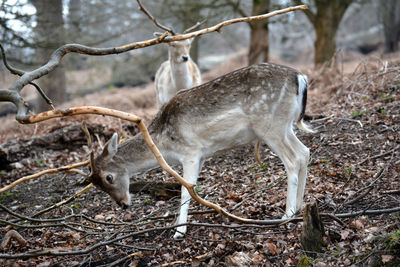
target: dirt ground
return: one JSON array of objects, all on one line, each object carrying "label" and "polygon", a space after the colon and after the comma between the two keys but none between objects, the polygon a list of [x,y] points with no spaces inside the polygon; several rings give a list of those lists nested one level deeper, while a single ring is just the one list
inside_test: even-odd
[{"label": "dirt ground", "polygon": [[[3,240],[0,249],[0,265],[9,266],[258,266],[373,266],[388,265],[395,266],[400,264],[400,67],[399,54],[382,59],[372,58],[346,64],[346,70],[342,65],[316,70],[300,67],[310,77],[310,90],[306,114],[309,123],[318,133],[305,134],[298,130],[298,137],[312,151],[305,195],[305,204],[317,203],[323,221],[326,246],[319,252],[312,255],[303,249],[299,240],[303,224],[301,220],[278,225],[242,225],[228,220],[196,203],[192,203],[187,235],[184,240],[173,240],[174,222],[179,206],[179,192],[164,194],[149,194],[146,188],[133,194],[133,205],[127,210],[120,209],[105,193],[93,188],[69,203],[42,213],[38,213],[55,204],[70,197],[85,186],[82,172],[89,172],[85,166],[76,171],[51,174],[25,182],[0,195],[0,236]],[[255,162],[252,144],[212,157],[205,164],[200,174],[198,192],[203,198],[218,204],[237,215],[246,218],[267,220],[280,218],[285,208],[286,176],[282,163],[266,146],[262,146],[261,153],[264,164],[260,165]],[[25,175],[86,160],[88,151],[83,136],[73,138],[81,121],[85,120],[97,136],[96,145],[103,143],[117,130],[124,138],[137,132],[134,126],[120,120],[101,117],[87,116],[53,120],[36,125],[18,125],[11,115],[0,119],[3,126],[0,132],[2,146],[12,141],[28,146],[40,143],[37,138],[56,131],[65,131],[64,146],[44,147],[29,153],[30,157],[13,164],[13,169],[0,171],[1,187]],[[147,87],[98,92],[65,104],[64,106],[97,105],[133,112],[148,121],[156,114],[153,87]],[[144,181],[151,185],[160,182],[175,182],[158,168],[133,178],[133,182]],[[4,236],[14,230],[24,239],[12,238],[8,243]]]}]

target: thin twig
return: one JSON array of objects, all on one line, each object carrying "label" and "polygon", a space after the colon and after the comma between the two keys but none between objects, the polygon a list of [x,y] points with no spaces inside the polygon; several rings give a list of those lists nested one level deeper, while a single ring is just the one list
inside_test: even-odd
[{"label": "thin twig", "polygon": [[88,191],[89,189],[93,187],[93,184],[90,183],[89,185],[77,192],[72,196],[69,198],[63,201],[57,203],[45,209],[34,214],[32,217],[36,217],[47,212],[51,210],[62,206],[76,199],[81,195]]},{"label": "thin twig", "polygon": [[400,148],[400,145],[396,146],[395,148],[383,153],[376,155],[366,158],[358,163],[358,165],[360,165],[369,160],[370,160],[382,157],[387,155],[396,151]]},{"label": "thin twig", "polygon": [[139,10],[143,12],[150,20],[152,20],[155,25],[160,28],[166,31],[171,33],[172,35],[176,35],[176,33],[172,28],[168,27],[165,26],[159,23],[155,18],[142,4],[140,0],[137,0],[137,2],[139,6]]}]

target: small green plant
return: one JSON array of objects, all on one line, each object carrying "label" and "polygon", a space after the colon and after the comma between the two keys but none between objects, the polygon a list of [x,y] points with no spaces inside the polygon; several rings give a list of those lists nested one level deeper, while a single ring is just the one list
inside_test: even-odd
[{"label": "small green plant", "polygon": [[388,111],[384,109],[382,109],[381,108],[380,113],[384,115],[388,113]]},{"label": "small green plant", "polygon": [[[390,234],[389,235],[389,240],[388,244],[391,249],[400,249],[400,230],[397,230]],[[400,250],[399,251],[400,253]]]},{"label": "small green plant", "polygon": [[0,170],[0,174],[5,174],[5,170]]},{"label": "small green plant", "polygon": [[36,166],[39,167],[44,167],[46,166],[45,161],[43,158],[39,158],[41,159],[36,159],[35,162]]},{"label": "small green plant", "polygon": [[81,208],[82,206],[82,204],[78,202],[79,203],[75,203],[70,206],[70,208],[74,209],[77,208]]},{"label": "small green plant", "polygon": [[319,159],[320,164],[321,163],[325,163],[328,162],[328,159],[324,158],[323,158]]},{"label": "small green plant", "polygon": [[151,197],[147,196],[145,197],[143,202],[145,203],[143,204],[147,204],[146,205],[150,203],[150,198]]},{"label": "small green plant", "polygon": [[19,196],[18,194],[12,191],[7,191],[2,194],[0,194],[0,201],[2,201],[8,198],[18,198]]},{"label": "small green plant", "polygon": [[344,174],[346,178],[349,178],[350,177],[353,172],[354,174],[354,170],[352,166],[348,166],[350,167],[344,167]]},{"label": "small green plant", "polygon": [[297,266],[300,267],[305,267],[312,266],[315,260],[316,259],[314,259],[310,257],[305,254],[303,254],[299,259]]},{"label": "small green plant", "polygon": [[270,166],[266,163],[260,163],[262,164],[257,164],[252,167],[251,170],[254,173],[259,172],[259,171],[268,169]]},{"label": "small green plant", "polygon": [[388,94],[380,93],[378,97],[380,100],[384,100],[384,102],[389,103],[395,101],[395,97],[391,94]]},{"label": "small green plant", "polygon": [[366,110],[356,110],[358,111],[353,111],[352,113],[352,117],[361,117],[366,114]]},{"label": "small green plant", "polygon": [[202,191],[203,188],[200,186],[196,185],[194,188],[195,193],[197,194]]}]

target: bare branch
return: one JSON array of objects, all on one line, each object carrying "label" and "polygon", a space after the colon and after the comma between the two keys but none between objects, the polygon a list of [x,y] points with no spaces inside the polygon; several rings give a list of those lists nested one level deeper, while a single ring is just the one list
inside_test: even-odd
[{"label": "bare branch", "polygon": [[[2,58],[3,58],[3,62],[6,68],[13,74],[20,76],[22,76],[25,72],[16,68],[15,68],[8,64],[8,63],[3,46],[0,43],[0,47]],[[47,96],[41,88],[36,84],[32,82],[29,82],[30,85],[34,86],[39,93],[52,108],[52,109],[56,109],[55,108],[52,102]]]},{"label": "bare branch", "polygon": [[132,43],[118,47],[104,48],[95,48],[77,44],[66,44],[57,49],[51,56],[50,60],[44,65],[32,71],[23,73],[21,77],[8,89],[0,89],[0,101],[6,101],[14,103],[17,108],[17,115],[16,119],[21,122],[25,120],[28,116],[28,105],[20,95],[20,92],[24,86],[54,70],[59,64],[64,56],[69,53],[77,53],[95,56],[100,56],[123,53],[129,51],[154,45],[161,43],[170,42],[188,39],[216,31],[220,31],[222,27],[236,23],[242,22],[246,22],[265,19],[273,16],[297,10],[303,10],[308,8],[304,5],[292,7],[274,11],[263,15],[233,19],[222,22],[214,26],[201,30],[185,34],[175,35],[169,38],[167,32],[157,38]]},{"label": "bare branch", "polygon": [[206,19],[205,19],[201,21],[196,23],[196,24],[190,27],[183,31],[183,34],[189,33],[196,30],[208,20]]},{"label": "bare branch", "polygon": [[2,242],[1,241],[0,248],[3,249],[4,249],[10,244],[11,240],[12,239],[16,239],[19,244],[21,245],[25,245],[27,242],[18,232],[14,230],[9,230],[5,235]]},{"label": "bare branch", "polygon": [[309,8],[305,5],[298,5],[300,6],[289,7],[284,9],[278,10],[261,15],[231,19],[217,24],[211,27],[186,34],[182,34],[169,37],[165,38],[164,42],[169,42],[183,40],[196,37],[202,35],[217,31],[218,33],[222,27],[237,23],[244,22],[248,22],[256,20],[260,20],[270,18],[270,17],[298,10],[304,10]]},{"label": "bare branch", "polygon": [[176,35],[176,32],[171,28],[165,26],[159,23],[155,18],[142,4],[140,0],[137,0],[137,2],[139,6],[140,11],[141,11],[151,20],[152,20],[155,25],[160,28],[166,31],[171,33],[172,35]]},{"label": "bare branch", "polygon": [[50,173],[54,173],[78,167],[87,165],[90,162],[88,161],[84,161],[86,162],[82,162],[70,165],[52,169],[48,169],[37,173],[35,174],[23,177],[4,187],[0,189],[0,194],[10,189],[23,182],[40,177],[41,176]]}]

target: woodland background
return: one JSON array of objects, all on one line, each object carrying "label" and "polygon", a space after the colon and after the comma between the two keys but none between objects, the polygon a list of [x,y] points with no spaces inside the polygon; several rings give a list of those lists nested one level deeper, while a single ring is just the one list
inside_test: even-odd
[{"label": "woodland background", "polygon": [[[400,54],[398,50],[400,35],[400,3],[395,0],[321,0],[299,1],[260,0],[246,1],[224,0],[211,1],[168,0],[164,1],[142,1],[158,20],[179,32],[206,18],[204,28],[230,18],[259,14],[296,4],[308,4],[309,11],[298,11],[251,24],[242,23],[223,28],[221,33],[213,33],[196,38],[191,50],[192,56],[202,70],[203,80],[208,81],[235,69],[258,62],[269,61],[292,66],[309,75],[310,89],[306,115],[317,134],[298,134],[312,153],[305,199],[305,203],[317,203],[321,214],[349,216],[323,216],[326,247],[318,253],[308,253],[300,244],[302,221],[276,226],[237,225],[194,203],[187,236],[184,241],[173,241],[173,224],[179,204],[179,186],[160,169],[154,169],[131,180],[136,183],[133,207],[123,212],[106,194],[94,189],[65,205],[43,212],[49,207],[71,196],[83,186],[82,181],[87,168],[49,175],[21,184],[0,195],[0,236],[3,242],[0,248],[1,265],[30,266],[34,265],[47,266],[146,266],[150,265],[239,266],[325,266],[398,265],[400,261],[400,225],[398,209],[400,201],[400,138]],[[153,31],[160,31],[138,8],[136,1],[69,0],[13,1],[2,0],[0,12],[0,41],[11,64],[25,70],[33,69],[46,63],[51,53],[65,43],[78,43],[96,47],[112,47],[152,38]],[[166,45],[159,45],[116,55],[98,57],[68,54],[57,69],[37,81],[58,108],[86,105],[96,105],[134,113],[149,122],[156,112],[153,81],[156,70],[167,57]],[[33,125],[21,125],[15,119],[14,104],[0,102],[0,185],[4,186],[25,175],[86,160],[88,151],[85,137],[79,128],[81,122],[86,120],[99,148],[116,130],[124,139],[138,133],[136,126],[118,119],[85,115],[48,121]],[[279,159],[264,146],[261,152],[264,164],[256,164],[251,145],[214,157],[205,163],[199,181],[199,194],[242,217],[260,219],[279,219],[284,209],[286,180],[284,169]],[[34,88],[27,85],[22,94],[35,112],[50,110],[49,106],[38,97]],[[0,69],[0,88],[7,88],[16,78],[1,64]],[[5,238],[11,230],[16,230],[26,242]]]}]

